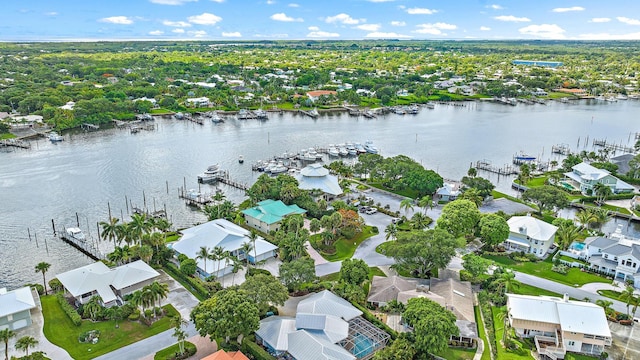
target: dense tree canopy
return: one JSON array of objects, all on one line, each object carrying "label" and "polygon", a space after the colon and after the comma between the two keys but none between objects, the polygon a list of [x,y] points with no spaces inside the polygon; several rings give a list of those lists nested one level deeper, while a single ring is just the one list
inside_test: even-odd
[{"label": "dense tree canopy", "polygon": [[427,298],[413,298],[408,301],[405,311],[403,313],[403,319],[413,328],[412,337],[415,348],[420,352],[429,353],[440,353],[446,349],[450,336],[456,336],[460,333],[456,323],[456,318],[454,314],[437,303]]},{"label": "dense tree canopy", "polygon": [[249,335],[259,328],[259,312],[254,302],[246,295],[241,291],[230,289],[226,289],[218,292],[212,297],[198,304],[191,312],[191,319],[194,323],[201,336],[205,336],[209,335],[211,338],[234,339],[241,335],[245,337]]},{"label": "dense tree canopy", "polygon": [[481,215],[475,203],[468,200],[460,199],[449,203],[443,207],[441,215],[437,221],[437,228],[445,230],[455,237],[461,237],[472,233],[480,220]]},{"label": "dense tree canopy", "polygon": [[491,247],[498,245],[505,241],[508,237],[510,232],[508,223],[504,218],[496,214],[491,213],[482,215],[479,223],[480,235],[485,244]]},{"label": "dense tree canopy", "polygon": [[555,208],[560,209],[569,205],[569,201],[565,192],[551,185],[542,185],[544,186],[530,188],[522,194],[522,199],[526,201],[530,201],[538,205],[539,211],[540,213],[546,210],[552,210]]},{"label": "dense tree canopy", "polygon": [[417,230],[398,232],[394,246],[387,248],[387,255],[392,257],[397,261],[396,266],[419,277],[427,277],[434,268],[443,268],[447,266],[456,253],[456,248],[463,246],[465,244],[458,240],[445,231],[440,229],[434,229],[430,230]]}]

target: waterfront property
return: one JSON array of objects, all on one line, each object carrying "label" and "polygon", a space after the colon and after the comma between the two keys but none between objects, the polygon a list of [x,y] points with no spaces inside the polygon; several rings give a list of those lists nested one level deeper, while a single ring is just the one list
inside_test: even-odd
[{"label": "waterfront property", "polygon": [[563,359],[568,351],[587,354],[598,355],[604,351],[604,347],[611,345],[612,337],[603,308],[590,302],[573,301],[565,294],[563,298],[554,297],[507,294],[507,309],[510,326],[514,328],[518,336],[525,338],[533,338],[538,353],[552,359]]},{"label": "waterfront property", "polygon": [[208,107],[210,104],[210,99],[207,97],[200,97],[198,98],[187,98],[185,101],[185,105],[189,107],[193,107],[200,108]]},{"label": "waterfront property", "polygon": [[457,183],[445,182],[441,188],[437,189],[435,194],[436,198],[440,201],[444,201],[446,202],[455,200],[460,194],[460,185],[461,184]]},{"label": "waterfront property", "polygon": [[329,170],[323,167],[322,164],[314,163],[304,168],[295,176],[299,183],[299,188],[305,190],[318,190],[323,193],[323,197],[327,200],[331,200],[343,194],[343,192],[339,184],[337,177],[329,174]]},{"label": "waterfront property", "polygon": [[306,94],[310,101],[314,102],[324,96],[333,96],[337,95],[337,91],[327,90],[316,90],[312,91],[308,91]]},{"label": "waterfront property", "polygon": [[8,292],[6,288],[0,288],[0,330],[6,329],[15,330],[21,329],[32,325],[31,310],[37,307],[36,306],[31,287],[25,286]]},{"label": "waterfront property", "polygon": [[561,62],[548,61],[528,60],[513,60],[512,63],[514,65],[523,65],[532,66],[549,67],[554,68],[562,66],[564,64]]},{"label": "waterfront property", "polygon": [[571,185],[580,190],[583,194],[592,195],[593,193],[594,186],[599,183],[610,187],[614,194],[633,192],[635,188],[631,185],[619,179],[612,175],[606,170],[596,168],[584,162],[573,166],[572,171],[564,174],[572,183]]},{"label": "waterfront property", "polygon": [[580,258],[586,259],[592,269],[612,276],[619,281],[631,281],[636,288],[640,288],[640,240],[623,236],[619,227],[615,232],[608,237],[590,237],[586,239],[584,243],[586,246],[579,254]]},{"label": "waterfront property", "polygon": [[134,262],[126,264],[114,268],[110,268],[101,262],[90,264],[55,276],[62,284],[66,293],[68,293],[74,298],[77,305],[87,303],[93,296],[99,296],[104,307],[110,307],[116,305],[122,305],[124,302],[123,298],[127,295],[132,293],[153,282],[160,274],[143,261],[139,260]]},{"label": "waterfront property", "polygon": [[[201,247],[206,247],[211,251],[216,247],[220,247],[231,256],[235,256],[240,260],[248,259],[252,264],[274,257],[278,248],[277,246],[259,237],[254,242],[249,238],[250,232],[243,228],[224,219],[216,219],[181,231],[182,236],[179,241],[171,245],[176,255],[183,254],[196,261],[198,274],[205,278],[211,276],[221,277],[232,272],[233,268],[232,262],[228,259],[205,259],[197,258],[197,254]],[[253,248],[247,255],[242,249],[244,243],[249,243]]]},{"label": "waterfront property", "polygon": [[298,214],[304,215],[307,211],[294,204],[292,205],[287,205],[279,200],[278,201],[270,199],[259,202],[257,206],[247,209],[241,211],[245,219],[246,224],[259,230],[265,233],[278,230],[282,221],[287,215]]},{"label": "waterfront property", "polygon": [[361,317],[362,312],[347,301],[327,290],[323,290],[303,300],[298,304],[295,318],[279,316],[273,316],[261,320],[260,327],[256,332],[256,338],[259,344],[265,346],[270,353],[279,357],[296,360],[355,360],[370,359],[376,351],[386,346],[390,336]]},{"label": "waterfront property", "polygon": [[529,215],[525,216],[513,216],[507,221],[510,231],[509,237],[505,240],[504,245],[507,251],[520,251],[534,254],[539,257],[544,257],[551,247],[554,242],[555,234],[558,228],[541,220],[535,218]]}]

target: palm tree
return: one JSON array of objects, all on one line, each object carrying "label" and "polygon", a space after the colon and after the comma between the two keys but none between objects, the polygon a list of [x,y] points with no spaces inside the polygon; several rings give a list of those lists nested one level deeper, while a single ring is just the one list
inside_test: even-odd
[{"label": "palm tree", "polygon": [[386,233],[385,240],[389,241],[391,239],[395,240],[398,232],[398,228],[396,224],[389,224],[385,229],[385,235]]},{"label": "palm tree", "polygon": [[131,217],[131,222],[130,220],[129,225],[132,235],[133,239],[141,243],[141,239],[143,234],[148,232],[151,227],[149,223],[145,214],[133,214]]},{"label": "palm tree", "polygon": [[477,176],[477,169],[472,167],[471,166],[468,170],[467,174],[468,176],[473,178],[473,177]]},{"label": "palm tree", "polygon": [[629,316],[629,308],[631,304],[635,301],[634,291],[634,287],[630,286],[627,286],[624,291],[620,294],[619,299],[624,302],[626,303],[627,311],[627,316]]},{"label": "palm tree", "polygon": [[249,254],[250,252],[253,248],[252,244],[249,242],[244,242],[241,247],[240,249],[242,252],[244,254],[247,266],[247,270],[250,266],[249,259]]},{"label": "palm tree", "polygon": [[559,227],[556,234],[559,244],[562,250],[566,250],[575,240],[577,240],[580,235],[578,228],[572,224],[563,222]]},{"label": "palm tree", "polygon": [[576,213],[575,219],[581,224],[581,228],[586,229],[588,229],[592,223],[596,222],[596,217],[594,213],[589,209],[584,209]]},{"label": "palm tree", "polygon": [[103,307],[101,304],[102,300],[100,296],[94,296],[90,298],[90,299],[83,307],[83,311],[94,321],[96,321],[101,313],[103,309]]},{"label": "palm tree", "polygon": [[600,299],[595,301],[596,305],[598,305],[602,307],[605,313],[605,314],[609,315],[612,310],[611,307],[614,304],[612,303],[614,302],[607,300]]},{"label": "palm tree", "polygon": [[39,262],[35,267],[35,272],[41,272],[43,277],[43,282],[45,295],[47,293],[46,280],[45,274],[49,269],[51,265],[52,264],[50,264],[46,262]]},{"label": "palm tree", "polygon": [[176,338],[178,342],[179,346],[179,351],[181,355],[185,353],[184,342],[187,338],[187,334],[185,331],[178,327],[176,327],[172,336]]},{"label": "palm tree", "polygon": [[321,224],[320,220],[314,218],[310,220],[309,229],[311,233],[315,233],[319,231],[321,228]]},{"label": "palm tree", "polygon": [[119,326],[118,321],[122,320],[124,312],[123,311],[122,307],[118,306],[113,306],[105,309],[105,314],[110,320],[114,320],[116,329],[120,327]]},{"label": "palm tree", "polygon": [[38,342],[34,337],[28,336],[24,336],[16,341],[15,348],[18,350],[24,350],[27,356],[29,355],[29,348],[35,346],[39,343]]},{"label": "palm tree", "polygon": [[431,196],[429,195],[422,197],[418,202],[418,206],[422,208],[424,208],[423,209],[425,216],[427,212],[427,208],[432,209],[433,207],[433,200]]},{"label": "palm tree", "polygon": [[428,224],[428,220],[427,216],[422,213],[416,212],[414,214],[411,219],[412,225],[414,229],[421,230],[425,228]]},{"label": "palm tree", "polygon": [[251,242],[253,251],[254,252],[253,261],[254,259],[254,264],[257,265],[257,254],[256,241],[259,237],[257,232],[254,230],[252,228],[248,236]]},{"label": "palm tree", "polygon": [[118,225],[119,219],[113,217],[107,222],[100,222],[99,224],[102,228],[101,236],[103,240],[112,240],[116,244],[116,239],[118,235]]},{"label": "palm tree", "polygon": [[500,275],[496,281],[498,284],[500,289],[504,289],[505,294],[506,293],[510,292],[513,288],[515,288],[519,286],[519,282],[515,279],[515,275],[516,274],[511,271],[507,270],[504,270]]},{"label": "palm tree", "polygon": [[209,252],[209,248],[205,246],[201,246],[196,255],[195,259],[198,260],[202,259],[204,264],[204,272],[207,273],[207,269],[206,264],[207,260],[211,259],[211,255]]},{"label": "palm tree", "polygon": [[598,230],[601,231],[603,225],[610,219],[609,212],[607,209],[599,208],[593,208],[592,210],[595,220],[596,221],[592,222],[598,226]]},{"label": "palm tree", "polygon": [[129,263],[133,255],[132,253],[132,249],[128,246],[130,245],[124,245],[121,249],[122,257],[122,261],[125,263]]},{"label": "palm tree", "polygon": [[509,322],[508,311],[505,309],[501,308],[500,312],[497,313],[496,316],[497,319],[502,321],[503,325],[503,334],[502,338],[503,346],[505,343],[508,335],[510,323]]},{"label": "palm tree", "polygon": [[481,195],[479,190],[475,188],[467,188],[459,197],[460,199],[464,199],[468,200],[472,202],[477,206],[475,207],[479,207],[481,206],[484,199]]},{"label": "palm tree", "polygon": [[149,263],[153,255],[153,249],[148,245],[142,245],[137,248],[136,251],[137,256],[141,258],[145,263]]},{"label": "palm tree", "polygon": [[209,254],[209,259],[216,262],[217,267],[216,270],[216,278],[217,276],[218,278],[219,274],[220,261],[223,259],[225,250],[220,246],[216,246]]},{"label": "palm tree", "polygon": [[410,209],[412,211],[414,208],[413,203],[413,199],[408,198],[404,198],[400,203],[400,207],[399,205],[400,210],[403,210],[403,208],[407,216]]},{"label": "palm tree", "polygon": [[169,288],[167,283],[161,283],[157,281],[154,281],[150,286],[155,296],[154,303],[157,299],[158,303],[158,307],[162,307],[161,303],[162,299],[166,299],[168,295],[169,291]]},{"label": "palm tree", "polygon": [[238,260],[238,258],[234,256],[230,256],[232,257],[229,257],[232,262],[232,287],[234,284],[235,280],[235,276],[238,272],[244,268],[244,265],[242,261]]},{"label": "palm tree", "polygon": [[16,336],[16,332],[10,329],[6,328],[1,330],[0,331],[0,340],[1,338],[5,345],[5,360],[9,360],[8,353],[8,343],[10,339]]},{"label": "palm tree", "polygon": [[612,196],[612,191],[610,187],[602,183],[598,183],[593,186],[593,192],[595,196],[596,194],[598,205],[602,205],[611,194]]}]

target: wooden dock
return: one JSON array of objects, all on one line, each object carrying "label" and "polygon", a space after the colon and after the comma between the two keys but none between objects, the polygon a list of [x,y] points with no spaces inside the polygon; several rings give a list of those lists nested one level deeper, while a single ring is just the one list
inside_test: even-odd
[{"label": "wooden dock", "polygon": [[474,167],[479,170],[482,170],[498,174],[499,175],[514,175],[518,174],[518,170],[515,166],[507,165],[500,167],[493,165],[489,161],[485,160],[480,160],[476,162]]},{"label": "wooden dock", "polygon": [[617,144],[608,142],[607,141],[606,139],[593,139],[592,143],[594,147],[595,146],[598,146],[611,151],[616,152],[634,153],[635,149],[631,147],[625,146],[621,144]]},{"label": "wooden dock", "polygon": [[86,131],[93,130],[97,130],[101,127],[98,125],[86,123],[82,123],[84,124],[81,124],[81,128]]},{"label": "wooden dock", "polygon": [[570,148],[568,144],[560,144],[556,145],[553,145],[551,150],[553,154],[570,155],[571,153]]},{"label": "wooden dock", "polygon": [[101,253],[99,249],[95,246],[88,240],[83,242],[73,238],[66,236],[66,234],[62,234],[59,236],[61,240],[75,248],[92,259],[96,261],[104,260],[106,258],[105,255]]}]

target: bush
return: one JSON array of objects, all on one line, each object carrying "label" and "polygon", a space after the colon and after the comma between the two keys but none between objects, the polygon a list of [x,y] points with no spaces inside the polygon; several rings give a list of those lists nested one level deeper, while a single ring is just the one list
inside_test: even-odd
[{"label": "bush", "polygon": [[61,283],[57,278],[54,278],[48,282],[48,284],[51,289],[54,293],[59,291],[63,290],[63,287]]},{"label": "bush", "polygon": [[185,352],[182,356],[178,354],[179,349],[179,345],[175,344],[171,346],[161,350],[156,353],[153,360],[175,360],[186,359],[194,355],[198,351],[195,345],[187,341],[184,342]]},{"label": "bush", "polygon": [[26,284],[26,286],[28,286],[31,288],[35,288],[39,295],[45,295],[44,290],[44,288],[42,284],[35,283],[33,284]]},{"label": "bush", "polygon": [[136,309],[126,318],[130,321],[138,321],[140,318],[140,311],[137,309]]},{"label": "bush", "polygon": [[64,296],[60,293],[59,292],[56,296],[58,302],[63,310],[67,315],[74,325],[79,326],[82,324],[82,319],[81,317],[75,309],[69,304]]},{"label": "bush", "polygon": [[210,292],[205,287],[199,279],[187,276],[183,273],[174,265],[170,263],[166,263],[163,268],[166,272],[180,282],[190,291],[197,297],[202,301],[210,297]]},{"label": "bush", "polygon": [[553,271],[561,274],[565,274],[566,275],[568,271],[568,266],[563,264],[559,264],[561,265],[553,265],[551,269]]},{"label": "bush", "polygon": [[263,274],[265,275],[272,276],[270,272],[268,270],[252,267],[248,269],[246,273],[246,276],[249,277],[259,274]]},{"label": "bush", "polygon": [[242,343],[241,347],[241,351],[251,359],[258,360],[275,360],[275,358],[271,355],[264,349],[253,341],[248,340],[250,339],[245,339]]}]

